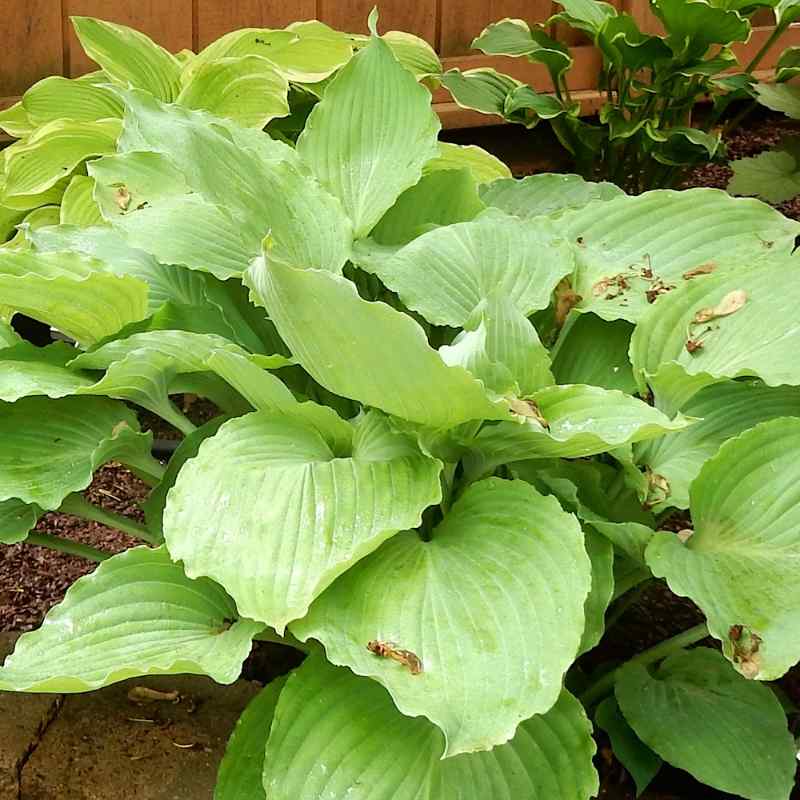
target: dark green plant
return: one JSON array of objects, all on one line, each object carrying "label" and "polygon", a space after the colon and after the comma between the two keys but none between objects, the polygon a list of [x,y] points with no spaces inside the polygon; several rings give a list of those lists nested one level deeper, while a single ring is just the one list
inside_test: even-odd
[{"label": "dark green plant", "polygon": [[[506,19],[488,26],[472,45],[487,54],[525,57],[548,68],[553,94],[544,94],[492,69],[448,70],[442,81],[460,105],[530,127],[548,119],[561,144],[573,155],[576,170],[586,178],[612,181],[630,193],[678,185],[687,168],[723,157],[724,149],[718,122],[732,100],[750,96],[752,75],[764,56],[798,14],[795,4],[779,3],[776,8],[776,29],[759,52],[741,71],[731,46],[748,40],[751,33],[750,17],[760,8],[775,4],[769,0],[750,2],[715,2],[711,0],[652,0],[651,8],[664,27],[664,35],[643,34],[633,17],[600,0],[558,0],[564,10],[543,24],[529,25],[520,19]],[[574,62],[569,48],[549,34],[554,23],[565,24],[589,37],[603,56],[597,86],[606,98],[596,120],[581,119],[579,103],[570,94],[568,75]],[[695,103],[707,96],[715,99],[712,113],[695,114]]]}]

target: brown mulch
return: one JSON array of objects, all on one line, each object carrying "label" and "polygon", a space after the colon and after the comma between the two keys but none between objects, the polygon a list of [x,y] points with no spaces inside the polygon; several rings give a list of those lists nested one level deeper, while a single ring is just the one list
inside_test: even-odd
[{"label": "brown mulch", "polygon": [[[751,157],[775,146],[785,136],[800,136],[800,123],[781,114],[763,111],[754,114],[745,124],[726,137],[727,157],[730,161],[745,157]],[[726,162],[698,167],[691,171],[680,188],[707,187],[725,189],[733,173],[731,168]],[[791,219],[800,220],[800,196],[774,206]]]},{"label": "brown mulch", "polygon": [[[0,631],[27,631],[38,627],[47,611],[62,599],[68,587],[78,578],[92,571],[96,565],[84,559],[54,551],[48,548],[21,544],[0,547]],[[145,499],[149,491],[147,486],[127,469],[118,465],[107,465],[96,472],[92,483],[85,494],[89,501],[108,510],[142,521],[144,516],[136,503]],[[43,516],[35,528],[37,532],[61,536],[114,554],[140,543],[131,537],[98,523],[53,512]]]}]

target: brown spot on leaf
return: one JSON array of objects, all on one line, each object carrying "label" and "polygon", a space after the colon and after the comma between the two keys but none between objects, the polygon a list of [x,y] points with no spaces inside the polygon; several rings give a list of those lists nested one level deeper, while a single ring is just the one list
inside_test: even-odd
[{"label": "brown spot on leaf", "polygon": [[699,340],[690,338],[686,340],[685,346],[686,350],[691,354],[696,352],[703,348],[703,342]]},{"label": "brown spot on leaf", "polygon": [[701,275],[709,274],[713,272],[717,265],[715,261],[709,261],[683,273],[683,280],[690,280]]},{"label": "brown spot on leaf", "polygon": [[131,196],[126,186],[122,185],[117,188],[114,195],[114,199],[116,204],[123,212],[128,210],[131,200]]},{"label": "brown spot on leaf", "polygon": [[367,643],[367,649],[372,653],[377,656],[394,660],[408,668],[412,675],[417,675],[423,673],[423,667],[421,659],[414,653],[409,650],[399,648],[395,643],[373,640]]},{"label": "brown spot on leaf", "polygon": [[703,324],[712,320],[731,315],[741,309],[745,304],[747,300],[747,295],[744,290],[738,289],[727,293],[716,306],[704,308],[696,312],[692,324]]},{"label": "brown spot on leaf", "polygon": [[536,420],[544,429],[549,429],[549,423],[543,415],[536,402],[530,399],[510,398],[509,405],[512,412],[521,416]]},{"label": "brown spot on leaf", "polygon": [[554,319],[556,327],[560,329],[563,325],[570,311],[574,307],[583,299],[582,296],[573,291],[571,284],[568,278],[564,278],[559,283],[555,291],[556,298]]},{"label": "brown spot on leaf", "polygon": [[742,675],[749,679],[755,679],[761,669],[761,659],[759,652],[763,640],[756,632],[744,625],[736,624],[729,629],[728,637],[732,647],[732,660]]},{"label": "brown spot on leaf", "polygon": [[647,467],[646,474],[648,485],[647,497],[643,505],[645,509],[649,509],[666,500],[671,495],[671,488],[667,479],[663,475],[653,472]]}]

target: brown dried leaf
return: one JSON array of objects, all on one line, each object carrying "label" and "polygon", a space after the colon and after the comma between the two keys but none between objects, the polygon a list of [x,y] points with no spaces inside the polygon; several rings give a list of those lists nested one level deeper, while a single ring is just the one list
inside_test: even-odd
[{"label": "brown dried leaf", "polygon": [[177,690],[167,691],[168,692],[153,689],[143,686],[136,686],[130,689],[127,696],[129,701],[138,705],[145,705],[157,702],[179,703],[181,698],[180,694]]},{"label": "brown dried leaf", "polygon": [[408,668],[412,675],[417,675],[423,672],[422,660],[412,651],[399,648],[394,642],[385,642],[374,640],[367,643],[367,649],[377,656],[394,660]]},{"label": "brown dried leaf", "polygon": [[686,528],[678,531],[676,535],[680,542],[685,544],[693,535],[694,533],[693,529]]},{"label": "brown dried leaf", "polygon": [[686,341],[685,346],[686,350],[690,353],[694,353],[703,348],[703,342],[699,340],[690,338]]},{"label": "brown dried leaf", "polygon": [[715,269],[717,265],[715,261],[708,261],[686,272],[682,276],[684,280],[690,280],[698,276],[712,273]]},{"label": "brown dried leaf", "polygon": [[746,626],[737,624],[730,627],[728,637],[732,647],[732,656],[734,662],[743,676],[749,679],[755,679],[761,668],[761,659],[759,652],[762,641],[761,637],[751,629]]},{"label": "brown dried leaf", "polygon": [[127,211],[130,205],[131,200],[131,196],[126,186],[123,185],[118,187],[115,193],[114,199],[119,208],[123,211]]},{"label": "brown dried leaf", "polygon": [[695,314],[692,324],[702,324],[718,318],[728,316],[740,310],[745,304],[747,300],[747,293],[743,290],[739,289],[729,292],[716,306],[701,309]]},{"label": "brown dried leaf", "polygon": [[509,405],[512,412],[524,417],[534,419],[545,429],[549,429],[549,425],[535,401],[529,399],[511,398],[509,401]]},{"label": "brown dried leaf", "polygon": [[556,295],[555,314],[554,319],[556,327],[560,329],[563,325],[570,311],[574,307],[583,299],[582,296],[573,291],[569,279],[564,278],[558,285],[556,289]]}]

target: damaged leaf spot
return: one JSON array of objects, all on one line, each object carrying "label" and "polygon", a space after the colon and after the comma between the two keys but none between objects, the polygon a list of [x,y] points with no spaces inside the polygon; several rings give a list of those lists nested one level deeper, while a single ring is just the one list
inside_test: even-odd
[{"label": "damaged leaf spot", "polygon": [[394,660],[406,667],[412,675],[417,675],[423,673],[423,667],[421,659],[412,651],[399,648],[395,643],[372,640],[367,645],[367,649],[372,653],[377,656]]},{"label": "damaged leaf spot", "polygon": [[702,340],[689,338],[685,344],[686,351],[692,354],[696,352],[703,348],[703,344]]},{"label": "damaged leaf spot", "polygon": [[573,290],[569,279],[565,278],[558,285],[556,289],[555,320],[555,324],[558,329],[562,327],[569,313],[583,298]]},{"label": "damaged leaf spot", "polygon": [[112,438],[115,438],[121,434],[125,429],[130,427],[128,423],[123,420],[116,424],[112,430]]},{"label": "damaged leaf spot", "polygon": [[602,279],[593,285],[592,290],[593,296],[598,297],[604,297],[604,299],[609,300],[617,298],[630,288],[629,280],[631,276],[631,273],[622,272],[615,275],[608,277]]},{"label": "damaged leaf spot", "polygon": [[729,292],[716,306],[700,309],[695,315],[692,324],[703,324],[712,320],[730,315],[740,310],[745,304],[747,300],[747,293],[743,290],[739,289]]},{"label": "damaged leaf spot", "polygon": [[684,280],[690,280],[699,276],[712,273],[715,269],[717,265],[715,261],[708,261],[686,272],[682,276]]},{"label": "damaged leaf spot", "polygon": [[645,471],[648,483],[648,491],[643,507],[648,510],[665,501],[671,495],[671,488],[667,479],[658,473],[652,472],[649,468]]},{"label": "damaged leaf spot", "polygon": [[122,185],[117,188],[114,195],[115,204],[124,212],[128,210],[131,202],[131,196],[126,186]]},{"label": "damaged leaf spot", "polygon": [[759,652],[763,640],[759,635],[746,626],[738,624],[730,627],[728,637],[732,647],[732,660],[744,677],[754,680],[761,670],[761,659]]},{"label": "damaged leaf spot", "polygon": [[528,399],[511,398],[509,402],[511,411],[518,415],[536,420],[544,429],[549,429],[549,423],[543,415],[540,409],[535,401]]}]

